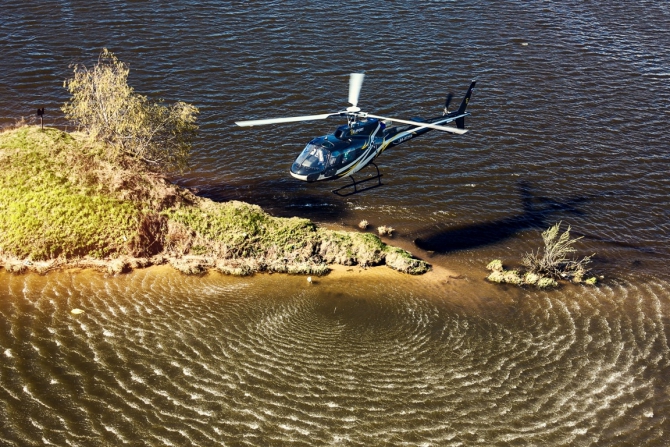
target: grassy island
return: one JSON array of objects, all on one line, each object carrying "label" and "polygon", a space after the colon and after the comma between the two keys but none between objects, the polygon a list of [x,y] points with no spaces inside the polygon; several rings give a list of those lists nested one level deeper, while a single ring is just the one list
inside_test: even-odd
[{"label": "grassy island", "polygon": [[404,250],[386,245],[374,234],[325,230],[306,219],[272,217],[257,206],[239,202],[218,203],[196,196],[189,191],[167,181],[165,177],[149,169],[137,158],[120,155],[112,161],[103,155],[109,150],[104,143],[92,141],[81,134],[34,126],[25,126],[0,133],[0,251],[0,266],[11,272],[36,271],[42,273],[58,268],[80,267],[101,269],[113,273],[122,273],[138,267],[168,263],[184,273],[199,274],[213,268],[226,274],[246,275],[258,272],[282,272],[320,275],[329,271],[328,264],[370,266],[383,264],[402,272],[421,275],[431,267]]}]

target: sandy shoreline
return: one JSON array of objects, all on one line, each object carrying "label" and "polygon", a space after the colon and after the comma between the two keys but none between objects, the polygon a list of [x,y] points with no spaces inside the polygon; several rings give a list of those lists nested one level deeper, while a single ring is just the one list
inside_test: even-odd
[{"label": "sandy shoreline", "polygon": [[[84,258],[67,260],[57,259],[42,261],[23,260],[11,257],[0,257],[0,268],[9,273],[17,274],[30,273],[44,274],[55,272],[78,270],[91,270],[112,275],[129,273],[134,270],[152,268],[162,266],[168,266],[186,275],[201,275],[213,270],[223,274],[230,274],[221,269],[221,262],[231,263],[239,260],[224,260],[203,256],[185,256],[178,258],[159,255],[149,258],[134,258],[125,256],[114,259],[104,259]],[[439,278],[459,279],[463,276],[454,270],[433,264],[431,271],[418,275],[410,275],[399,272],[386,265],[366,266],[354,265],[328,264],[329,271],[320,276],[339,277],[347,276],[353,273],[357,274],[375,272],[385,270],[405,276],[423,278],[429,281]],[[266,275],[279,274],[288,274],[308,277],[310,274],[267,271],[258,271],[243,275],[231,274],[231,276],[250,276],[254,274]]]}]

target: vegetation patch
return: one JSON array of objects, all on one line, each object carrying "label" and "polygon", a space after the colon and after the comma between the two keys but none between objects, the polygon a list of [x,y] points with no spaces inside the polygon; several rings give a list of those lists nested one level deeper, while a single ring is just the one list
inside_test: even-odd
[{"label": "vegetation patch", "polygon": [[0,173],[0,258],[7,271],[19,273],[29,270],[45,272],[55,268],[76,266],[97,268],[111,274],[124,273],[134,268],[165,263],[186,274],[201,274],[210,269],[233,275],[248,275],[261,271],[317,275],[328,273],[328,264],[358,265],[365,267],[385,264],[399,271],[415,274],[427,272],[431,266],[403,250],[387,246],[374,234],[333,231],[320,228],[307,219],[273,217],[257,206],[241,202],[218,203],[195,196],[188,191],[171,184],[133,157],[119,155],[111,162],[102,143],[92,141],[86,135],[36,127],[21,127],[0,133],[0,160],[4,168]]},{"label": "vegetation patch", "polygon": [[561,221],[542,233],[544,247],[533,252],[528,253],[523,257],[522,264],[526,268],[526,272],[516,269],[508,270],[504,268],[502,261],[498,259],[492,261],[486,266],[491,272],[487,278],[490,282],[501,283],[506,283],[518,285],[532,285],[542,289],[558,286],[558,280],[564,280],[576,283],[584,283],[595,286],[597,280],[586,267],[591,261],[593,255],[577,259],[570,256],[577,251],[573,246],[581,237],[574,239],[570,238],[570,226],[565,232],[560,233]]},{"label": "vegetation patch", "polygon": [[401,272],[411,274],[422,274],[430,270],[431,266],[424,261],[415,258],[408,252],[399,248],[387,246],[386,251],[386,265]]},{"label": "vegetation patch", "polygon": [[0,162],[3,166],[0,182],[0,250],[22,258],[41,260],[62,256],[69,257],[88,255],[100,258],[128,250],[127,242],[135,236],[140,216],[140,210],[136,203],[111,197],[84,182],[71,182],[71,177],[78,174],[75,166],[70,166],[64,152],[66,147],[73,147],[81,151],[82,147],[70,136],[54,129],[48,129],[43,132],[36,128],[25,127],[12,132],[0,134]]}]

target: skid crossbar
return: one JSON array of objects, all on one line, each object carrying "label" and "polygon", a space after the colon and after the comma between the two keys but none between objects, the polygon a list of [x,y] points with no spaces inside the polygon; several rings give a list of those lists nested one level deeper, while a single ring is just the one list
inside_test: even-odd
[{"label": "skid crossbar", "polygon": [[[359,193],[368,190],[376,188],[383,185],[380,178],[384,175],[380,173],[378,167],[374,163],[370,163],[370,165],[374,166],[377,174],[362,180],[356,181],[353,176],[349,176],[353,182],[351,184],[343,186],[339,188],[332,190],[333,193],[339,196],[344,197]],[[367,186],[363,188],[359,188],[359,186],[374,180],[377,180],[377,183],[371,186]],[[342,192],[352,188],[354,190],[347,193],[348,192]]]}]

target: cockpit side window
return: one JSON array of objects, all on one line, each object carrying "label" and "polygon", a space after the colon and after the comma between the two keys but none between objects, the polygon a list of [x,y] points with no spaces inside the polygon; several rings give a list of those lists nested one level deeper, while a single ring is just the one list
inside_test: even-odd
[{"label": "cockpit side window", "polygon": [[342,160],[342,156],[341,152],[337,151],[330,153],[330,155],[329,166],[334,167],[334,166],[338,166],[340,165]]},{"label": "cockpit side window", "polygon": [[360,147],[354,147],[344,150],[344,154],[343,158],[345,163],[348,163],[352,161],[361,155],[362,151]]}]

